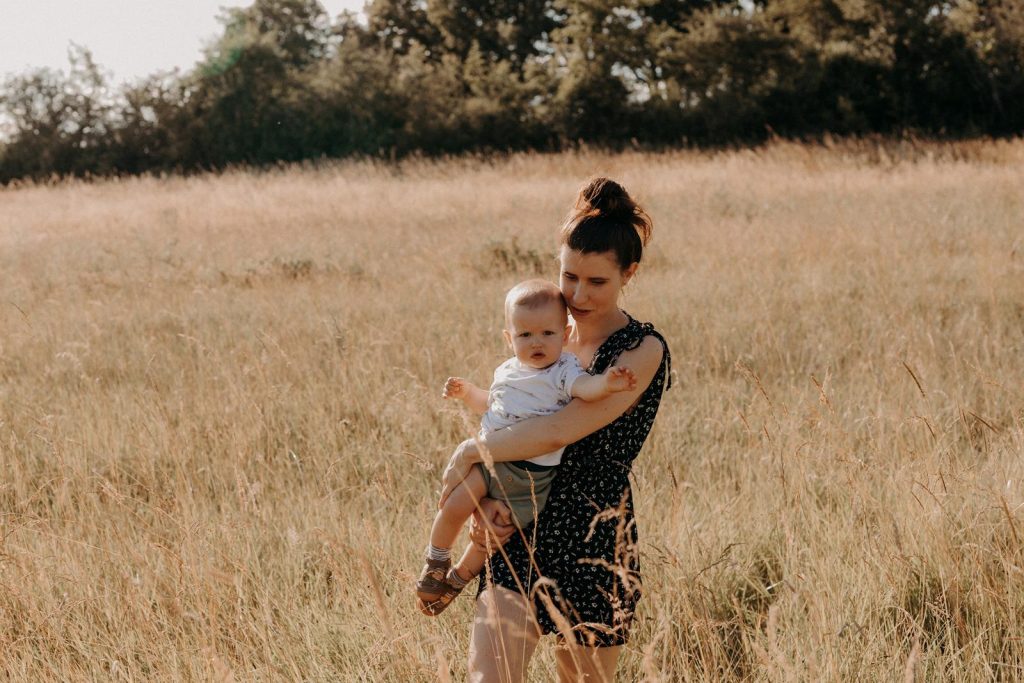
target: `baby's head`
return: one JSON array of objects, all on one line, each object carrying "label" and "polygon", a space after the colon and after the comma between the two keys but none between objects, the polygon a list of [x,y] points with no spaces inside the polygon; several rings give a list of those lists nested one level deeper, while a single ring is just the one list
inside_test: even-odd
[{"label": "baby's head", "polygon": [[540,279],[533,279],[518,284],[509,291],[505,303],[505,314],[506,326],[504,332],[505,339],[520,362],[530,367],[542,369],[556,362],[560,356],[568,335],[566,304],[558,286],[551,282]]}]

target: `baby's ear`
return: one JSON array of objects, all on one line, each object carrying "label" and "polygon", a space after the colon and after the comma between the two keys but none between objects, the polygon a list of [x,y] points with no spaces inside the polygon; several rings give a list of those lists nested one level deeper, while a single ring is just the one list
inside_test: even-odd
[{"label": "baby's ear", "polygon": [[503,336],[507,345],[512,349],[512,337],[510,331],[507,329],[503,329]]},{"label": "baby's ear", "polygon": [[566,324],[563,335],[563,342],[562,340],[563,345],[567,343],[569,338],[570,331],[571,327],[567,324]]}]

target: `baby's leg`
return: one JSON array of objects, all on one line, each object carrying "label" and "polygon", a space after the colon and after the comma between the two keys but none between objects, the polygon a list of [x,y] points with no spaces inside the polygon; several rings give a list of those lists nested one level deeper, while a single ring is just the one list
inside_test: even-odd
[{"label": "baby's leg", "polygon": [[[485,547],[471,542],[454,568],[455,579],[450,582],[457,587],[461,587],[467,582],[481,573],[487,561],[489,554],[494,551],[497,547]],[[506,512],[503,516],[497,518],[493,521],[503,525],[513,523],[512,512],[505,508]],[[493,495],[493,491],[485,492]]]},{"label": "baby's leg", "polygon": [[450,494],[444,505],[435,517],[430,536],[430,544],[437,548],[451,549],[460,531],[477,507],[478,502],[486,496],[486,483],[481,470],[481,465],[474,465],[469,474]]}]

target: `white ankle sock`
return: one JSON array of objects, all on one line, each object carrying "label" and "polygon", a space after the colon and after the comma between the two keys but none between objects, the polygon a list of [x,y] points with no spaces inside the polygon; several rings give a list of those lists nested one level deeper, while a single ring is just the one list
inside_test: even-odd
[{"label": "white ankle sock", "polygon": [[428,559],[442,561],[451,559],[451,548],[439,548],[428,544],[428,551],[427,553]]},{"label": "white ankle sock", "polygon": [[453,569],[449,573],[446,579],[450,585],[457,589],[465,588],[469,580],[464,580],[459,576],[458,572]]}]

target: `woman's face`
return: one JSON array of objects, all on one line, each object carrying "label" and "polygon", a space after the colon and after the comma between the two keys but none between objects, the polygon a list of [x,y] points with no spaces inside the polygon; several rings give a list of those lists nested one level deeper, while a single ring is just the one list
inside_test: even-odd
[{"label": "woman's face", "polygon": [[575,321],[579,321],[588,318],[599,318],[617,309],[617,304],[620,291],[636,271],[638,264],[633,262],[625,271],[620,268],[614,252],[585,253],[571,249],[566,245],[562,245],[560,252],[560,289],[568,304],[570,313]]}]

